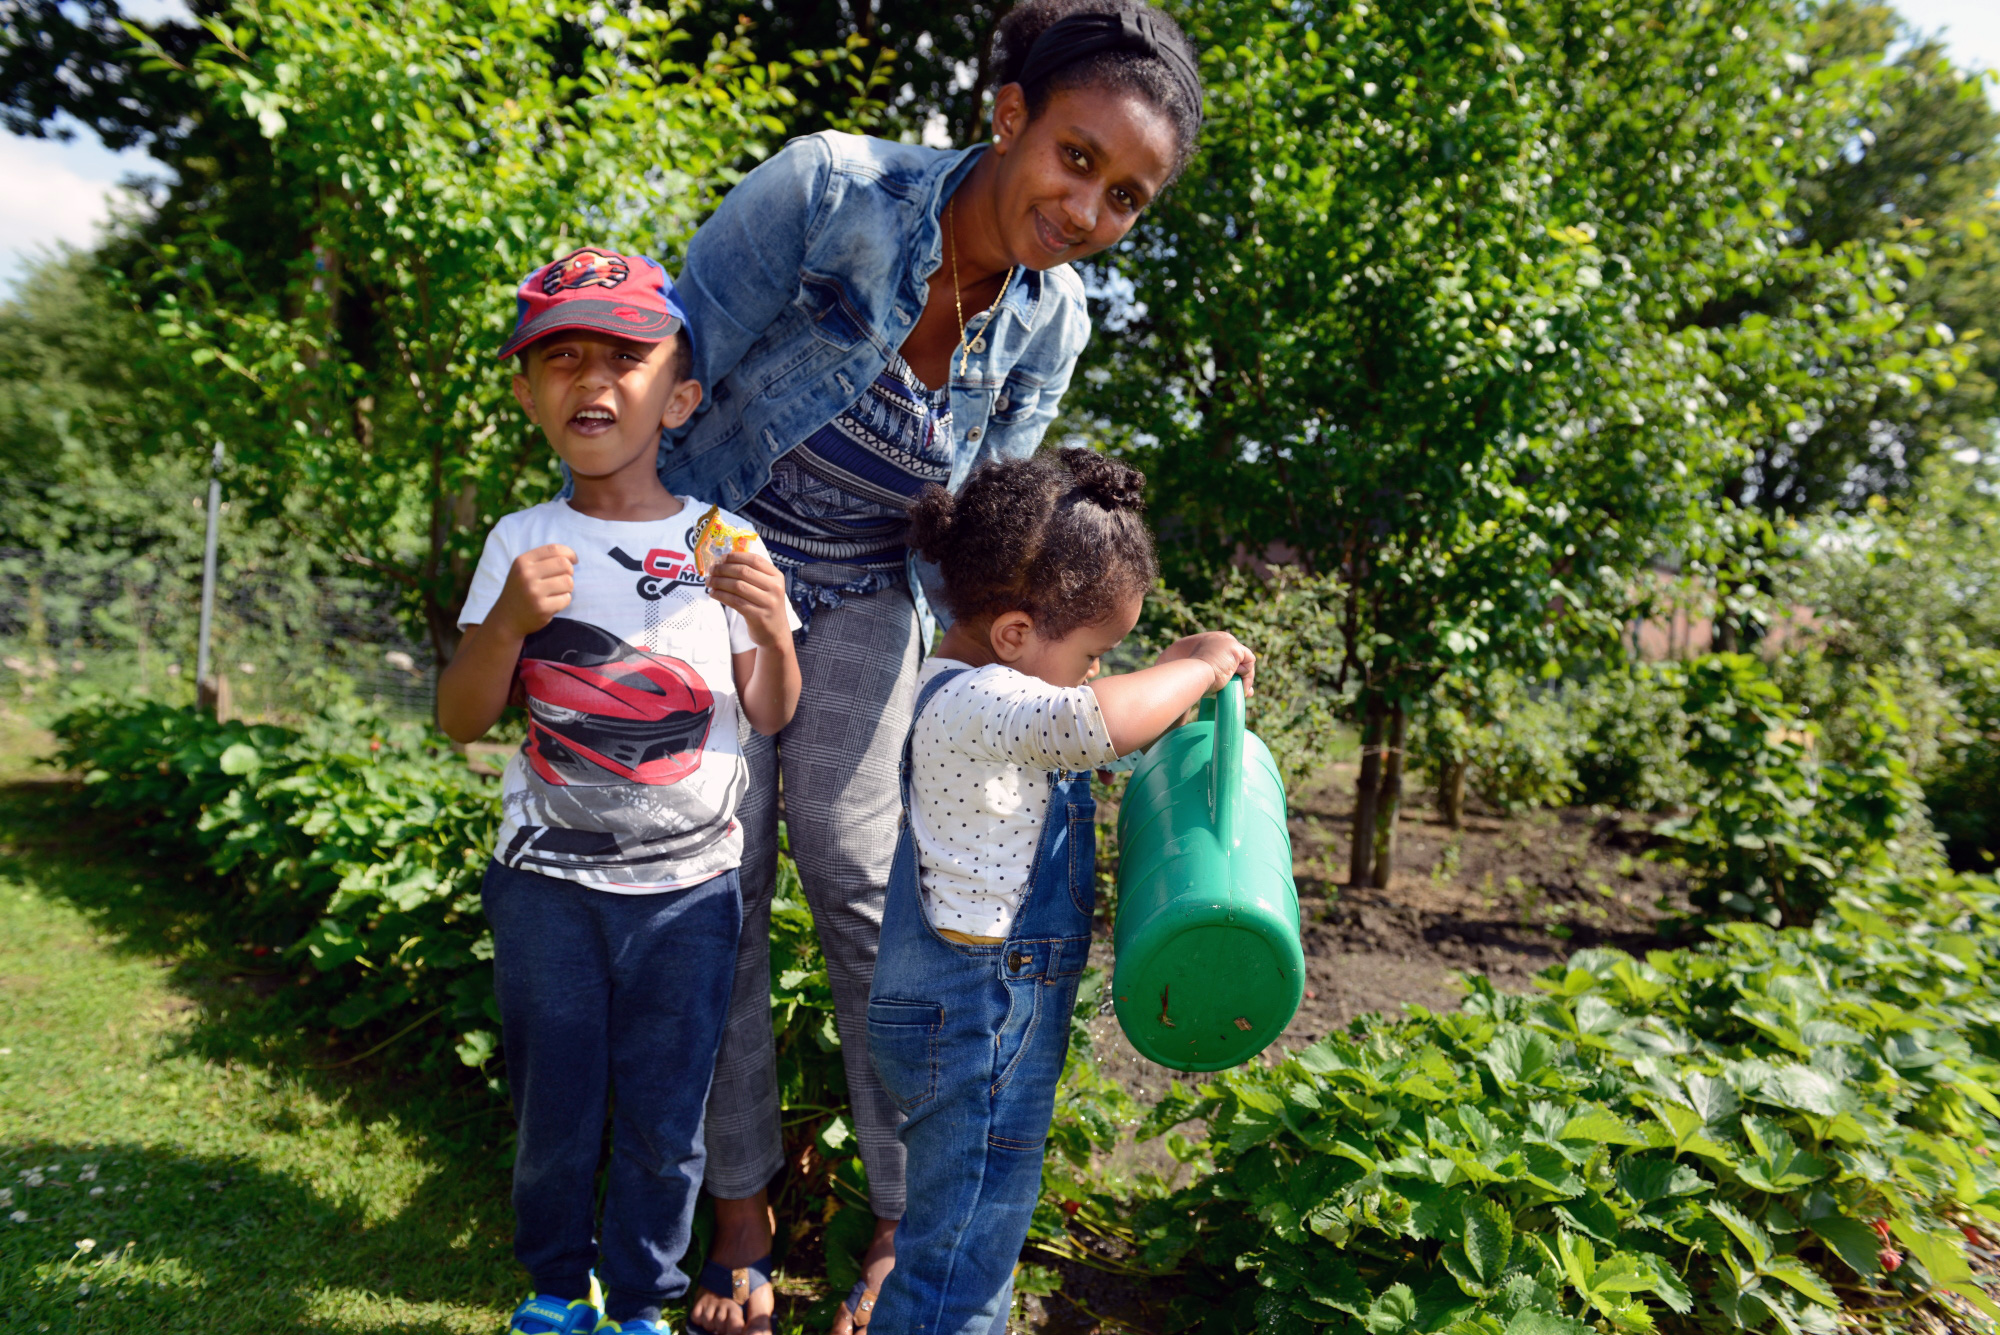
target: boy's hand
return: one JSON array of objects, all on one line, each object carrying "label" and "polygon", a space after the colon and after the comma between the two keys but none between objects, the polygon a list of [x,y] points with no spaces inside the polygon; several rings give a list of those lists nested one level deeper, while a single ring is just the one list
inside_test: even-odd
[{"label": "boy's hand", "polygon": [[783,576],[764,553],[757,551],[728,552],[709,572],[708,584],[712,597],[742,615],[754,642],[761,648],[776,648],[782,643],[789,644],[791,633],[787,616],[787,602]]},{"label": "boy's hand", "polygon": [[1205,632],[1178,640],[1162,653],[1158,661],[1164,663],[1185,659],[1199,660],[1210,667],[1214,674],[1213,691],[1220,691],[1235,676],[1242,675],[1246,697],[1253,692],[1256,655],[1228,632]]},{"label": "boy's hand", "polygon": [[512,563],[501,595],[488,619],[520,639],[545,627],[554,616],[570,604],[574,586],[573,573],[577,558],[574,550],[562,544],[548,544],[522,554]]}]

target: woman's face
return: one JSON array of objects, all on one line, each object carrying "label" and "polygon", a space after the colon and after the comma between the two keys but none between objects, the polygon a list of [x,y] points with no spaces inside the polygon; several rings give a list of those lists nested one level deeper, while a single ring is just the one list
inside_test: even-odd
[{"label": "woman's face", "polygon": [[998,168],[995,193],[1000,237],[1016,262],[1036,271],[1084,259],[1119,242],[1172,175],[1177,146],[1172,122],[1142,94],[1109,88],[1085,87],[1053,93],[1040,115],[1031,119],[1019,84],[1008,84],[998,91],[994,114]]}]

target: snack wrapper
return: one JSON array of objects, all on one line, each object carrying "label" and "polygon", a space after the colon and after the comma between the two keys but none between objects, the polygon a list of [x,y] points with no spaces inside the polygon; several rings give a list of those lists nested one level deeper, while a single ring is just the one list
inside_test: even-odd
[{"label": "snack wrapper", "polygon": [[711,505],[698,523],[693,555],[696,572],[705,579],[723,556],[731,552],[747,551],[757,536],[753,529],[736,527],[725,522],[720,517],[719,506]]}]

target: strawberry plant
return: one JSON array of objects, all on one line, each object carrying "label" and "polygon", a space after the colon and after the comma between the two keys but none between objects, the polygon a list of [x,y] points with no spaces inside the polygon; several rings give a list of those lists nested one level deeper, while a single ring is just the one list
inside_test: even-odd
[{"label": "strawberry plant", "polygon": [[1441,1332],[1464,1335],[1718,1329],[1833,1332],[1842,1307],[1929,1302],[1942,1290],[1994,1320],[2000,1311],[1968,1269],[1965,1232],[2000,1222],[2000,1103],[1991,1091],[2000,1070],[2000,895],[1991,881],[1943,879],[1871,902],[1847,895],[1809,931],[1730,923],[1709,946],[1636,958],[1614,950],[1585,951],[1541,977],[1541,996],[1504,995],[1479,978],[1460,1011],[1356,1026],[1271,1065],[1228,1072],[1191,1094],[1178,1089],[1152,1111],[1142,1135],[1200,1117],[1209,1129],[1200,1144],[1172,1146],[1184,1160],[1213,1159],[1213,1170],[1140,1214],[1147,1263],[1186,1272],[1185,1325],[1206,1330]]}]

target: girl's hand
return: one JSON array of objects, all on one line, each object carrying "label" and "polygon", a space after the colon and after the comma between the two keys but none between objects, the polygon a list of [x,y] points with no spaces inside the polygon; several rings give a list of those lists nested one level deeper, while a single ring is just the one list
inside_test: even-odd
[{"label": "girl's hand", "polygon": [[561,544],[548,544],[524,553],[512,563],[501,594],[488,621],[520,640],[548,625],[555,615],[570,604],[574,586],[573,573],[577,558],[573,549]]},{"label": "girl's hand", "polygon": [[783,576],[764,553],[758,551],[728,552],[711,570],[707,579],[711,595],[720,603],[742,614],[753,641],[761,648],[774,648],[790,641],[791,633],[787,616],[787,602]]},{"label": "girl's hand", "polygon": [[1201,633],[1178,640],[1160,655],[1158,662],[1163,664],[1186,659],[1197,660],[1210,667],[1215,675],[1211,691],[1220,691],[1235,676],[1243,676],[1245,696],[1253,693],[1256,655],[1228,632],[1213,631]]}]

